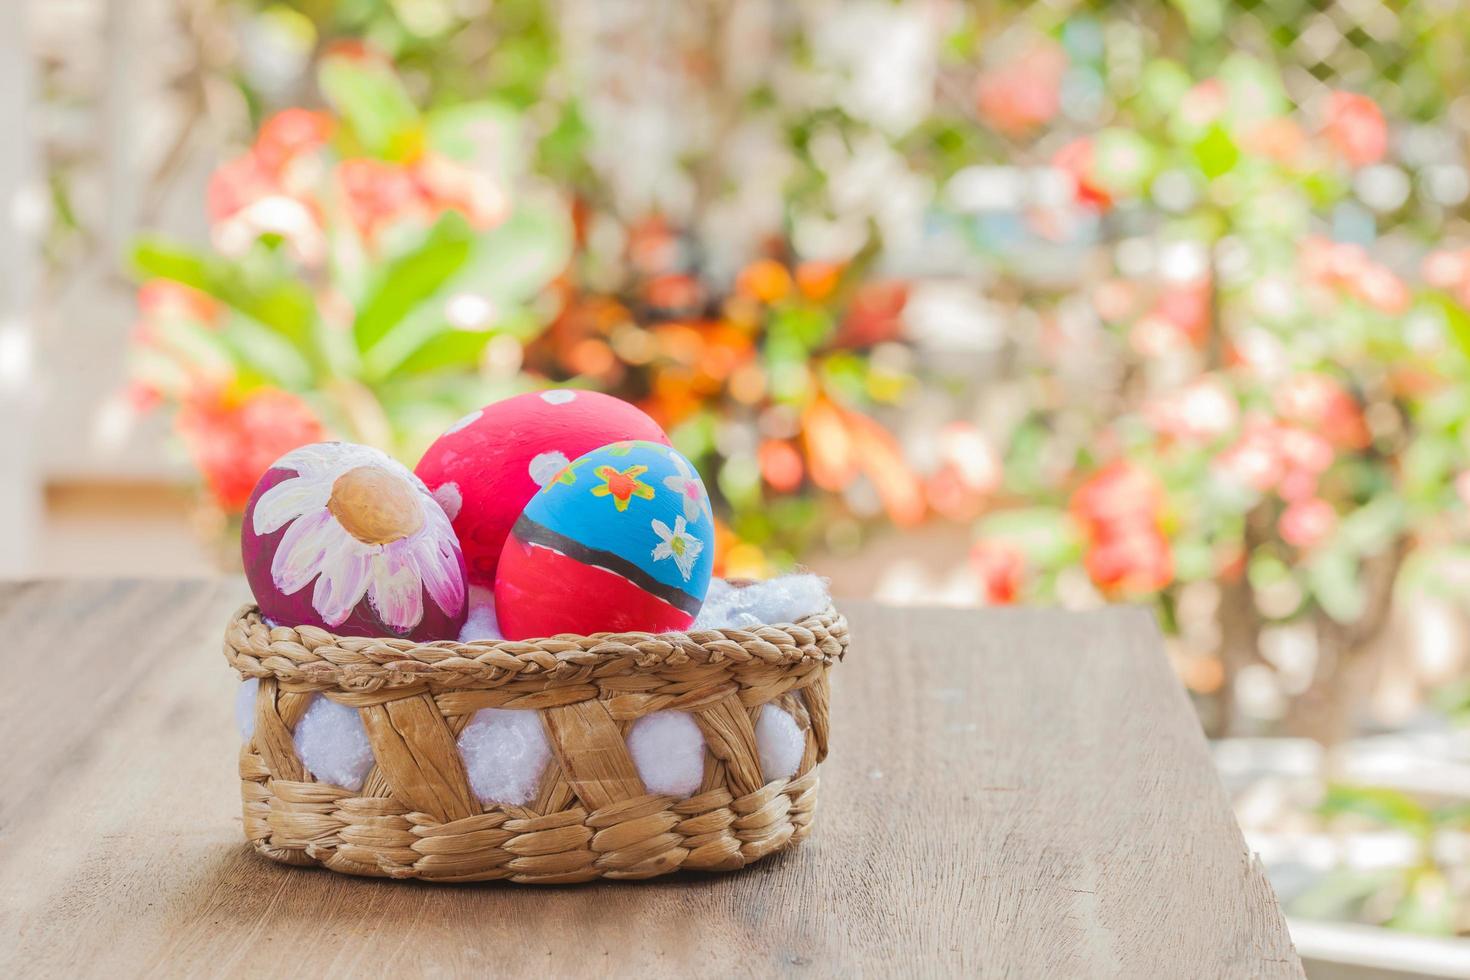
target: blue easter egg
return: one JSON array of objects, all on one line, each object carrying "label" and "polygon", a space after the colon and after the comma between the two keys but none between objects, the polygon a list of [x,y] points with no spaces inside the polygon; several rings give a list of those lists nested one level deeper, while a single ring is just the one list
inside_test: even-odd
[{"label": "blue easter egg", "polygon": [[602,446],[573,460],[529,501],[506,542],[496,579],[496,604],[500,625],[508,638],[608,631],[662,631],[687,628],[694,620],[707,592],[713,565],[714,527],[708,494],[693,464],[675,450],[653,442],[629,441]]}]

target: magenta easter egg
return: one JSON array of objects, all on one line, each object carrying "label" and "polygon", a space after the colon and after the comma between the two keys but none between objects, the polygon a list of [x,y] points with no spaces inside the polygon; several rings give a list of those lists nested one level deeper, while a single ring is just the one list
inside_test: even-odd
[{"label": "magenta easter egg", "polygon": [[428,448],[415,470],[449,514],[462,548],[471,585],[493,586],[498,560],[510,529],[534,494],[568,463],[592,449],[618,441],[643,440],[668,445],[668,439],[657,423],[634,405],[605,394],[569,389],[557,389],[523,394],[491,404],[461,419]]},{"label": "magenta easter egg", "polygon": [[264,617],[277,625],[315,625],[341,635],[405,637],[421,641],[457,638],[467,613],[464,561],[447,516],[422,482],[404,466],[376,449],[347,443],[319,443],[298,448],[277,460],[257,484],[245,508],[242,531],[242,556],[248,582]]},{"label": "magenta easter egg", "polygon": [[667,445],[643,441],[606,445],[575,459],[534,496],[516,522],[499,558],[495,588],[496,610],[501,631],[510,640],[576,633],[681,630],[692,624],[708,590],[713,564],[714,528],[708,495],[691,462]]}]

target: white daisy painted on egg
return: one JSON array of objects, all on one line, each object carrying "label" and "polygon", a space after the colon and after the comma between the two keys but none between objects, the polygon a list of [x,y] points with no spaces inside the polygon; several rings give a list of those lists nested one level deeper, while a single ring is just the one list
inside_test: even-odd
[{"label": "white daisy painted on egg", "polygon": [[702,540],[688,533],[685,517],[677,516],[672,530],[662,520],[654,519],[651,523],[652,529],[660,539],[660,543],[653,549],[652,555],[653,561],[660,561],[672,557],[683,579],[688,581],[692,573],[693,565],[705,546]]},{"label": "white daisy painted on egg", "polygon": [[708,497],[700,478],[681,454],[670,451],[668,455],[678,474],[666,477],[663,482],[664,486],[681,496],[685,518],[689,521],[697,520],[701,511],[713,519]]},{"label": "white daisy painted on egg", "polygon": [[450,518],[420,480],[406,468],[377,449],[345,443],[322,443],[299,448],[279,460],[273,468],[291,470],[299,474],[270,488],[255,502],[251,528],[260,537],[288,526],[271,560],[270,575],[282,595],[294,594],[316,580],[311,606],[330,627],[344,622],[365,595],[384,624],[397,631],[407,631],[422,621],[424,592],[447,614],[455,615],[464,607],[465,591]]}]

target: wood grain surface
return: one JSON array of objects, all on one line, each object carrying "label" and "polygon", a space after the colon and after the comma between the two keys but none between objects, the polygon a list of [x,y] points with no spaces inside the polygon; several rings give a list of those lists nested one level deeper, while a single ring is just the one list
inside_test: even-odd
[{"label": "wood grain surface", "polygon": [[917,611],[845,602],[854,642],[847,661],[833,671],[832,753],[822,767],[817,825],[808,843],[737,873],[550,888],[498,884],[459,886],[379,881],[283,867],[252,854],[242,839],[232,702],[236,681],[218,653],[224,622],[245,596],[241,581],[215,582],[73,582],[0,585],[5,690],[0,695],[4,766],[0,797],[0,976],[269,975],[838,975],[1300,977],[1301,969],[1269,885],[1242,843],[1187,700],[1168,668],[1150,618],[1131,608],[1076,615],[1045,611]]}]

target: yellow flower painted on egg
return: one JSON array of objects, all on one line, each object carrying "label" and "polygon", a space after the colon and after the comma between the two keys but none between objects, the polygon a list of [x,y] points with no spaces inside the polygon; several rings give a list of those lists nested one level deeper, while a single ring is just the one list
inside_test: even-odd
[{"label": "yellow flower painted on egg", "polygon": [[653,487],[638,480],[638,477],[647,471],[648,467],[643,465],[635,465],[620,471],[609,465],[603,465],[594,470],[594,475],[603,480],[603,484],[593,487],[591,493],[595,496],[603,497],[612,496],[617,511],[622,512],[626,511],[630,501],[634,496],[644,500],[653,499],[655,492]]}]

